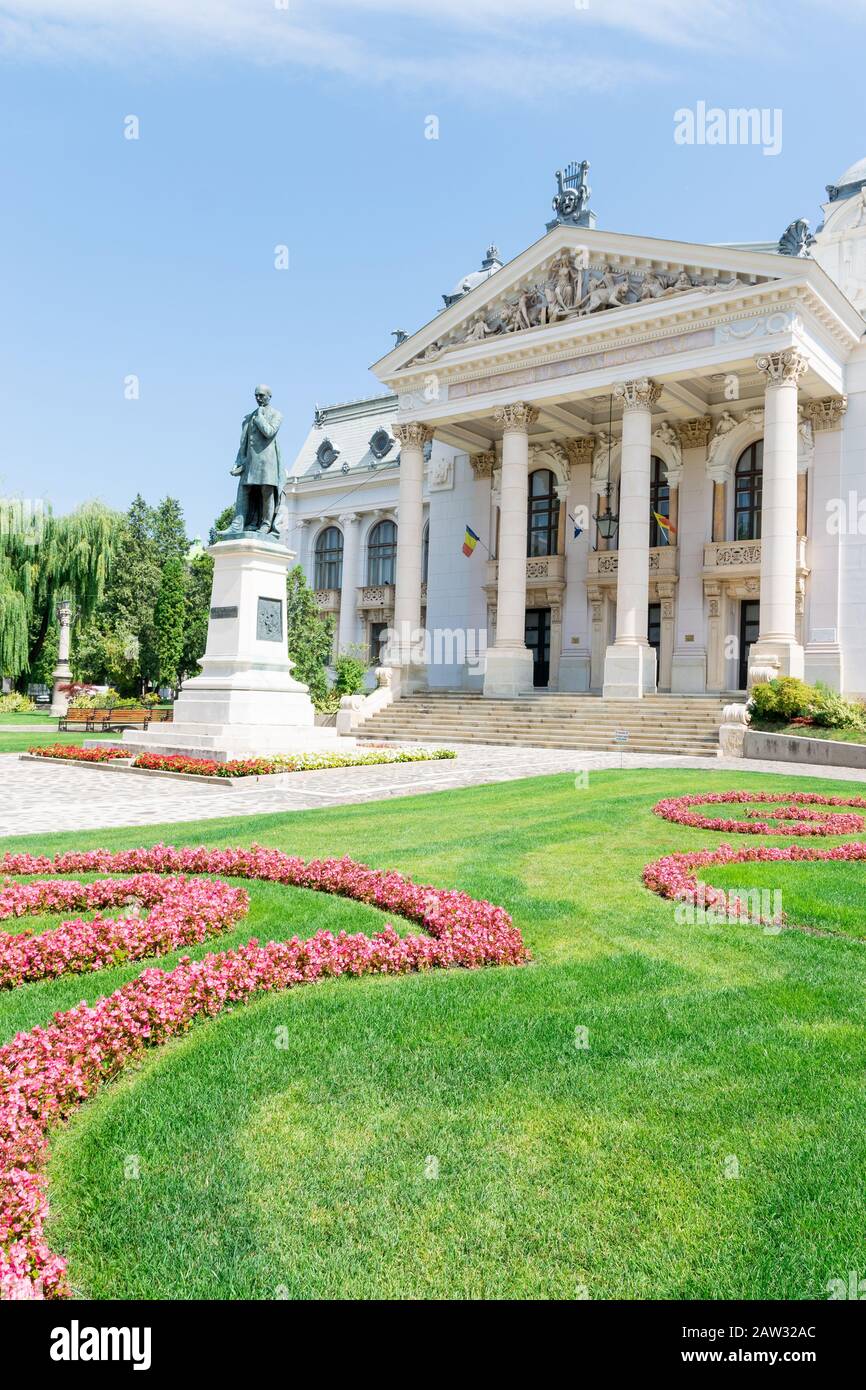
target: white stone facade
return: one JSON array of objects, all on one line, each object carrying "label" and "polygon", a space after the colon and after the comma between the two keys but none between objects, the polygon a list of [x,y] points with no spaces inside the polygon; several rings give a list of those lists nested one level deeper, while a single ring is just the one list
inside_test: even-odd
[{"label": "white stone facade", "polygon": [[[696,245],[560,224],[506,265],[493,264],[422,329],[401,341],[373,368],[389,394],[321,411],[295,462],[284,495],[284,527],[323,609],[336,613],[339,647],[363,645],[375,665],[382,631],[397,633],[387,655],[396,686],[483,690],[491,696],[519,694],[535,686],[634,698],[656,689],[691,694],[740,690],[760,675],[778,671],[822,680],[854,696],[866,694],[866,170],[864,160],[830,188],[824,223],[806,256],[783,254],[760,247]],[[470,558],[461,552],[467,525],[480,538]],[[419,628],[429,635],[422,655],[416,641]],[[604,516],[616,519],[606,540]]]}]

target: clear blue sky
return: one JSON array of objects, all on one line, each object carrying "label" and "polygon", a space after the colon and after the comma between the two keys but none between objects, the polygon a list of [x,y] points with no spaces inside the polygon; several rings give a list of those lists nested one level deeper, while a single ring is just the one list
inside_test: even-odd
[{"label": "clear blue sky", "polygon": [[[191,533],[204,531],[234,492],[228,473],[254,384],[267,380],[285,417],[282,449],[293,457],[311,421],[314,406],[381,390],[367,367],[391,346],[390,329],[420,327],[493,238],[507,260],[539,236],[550,213],[554,170],[572,158],[588,158],[599,227],[702,241],[775,239],[797,215],[817,223],[824,186],[866,152],[863,79],[866,2],[750,3],[740,0],[536,0],[287,0],[29,0],[0,1],[0,234],[3,322],[0,368],[0,495],[45,496],[60,513],[93,495],[123,509],[138,489],[152,502],[170,491],[184,504]],[[698,104],[782,109],[783,150],[770,158],[756,146],[686,147],[674,143],[674,111]],[[274,269],[275,245],[289,246],[290,270]],[[140,379],[140,400],[124,400],[124,378]],[[126,116],[139,117],[140,139],[124,139]],[[439,117],[439,140],[424,139],[427,116]]]}]

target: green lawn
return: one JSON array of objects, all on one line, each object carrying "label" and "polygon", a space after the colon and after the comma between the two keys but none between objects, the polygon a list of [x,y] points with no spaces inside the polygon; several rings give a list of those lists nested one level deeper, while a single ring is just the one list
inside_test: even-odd
[{"label": "green lawn", "polygon": [[113,735],[100,732],[77,732],[69,733],[45,730],[41,731],[32,730],[28,732],[25,727],[21,731],[0,729],[0,753],[26,752],[30,746],[43,746],[49,744],[78,745],[87,740],[113,737],[116,741],[120,736],[116,731]]},{"label": "green lawn", "polygon": [[827,728],[815,725],[787,724],[752,718],[749,727],[754,730],[802,738],[812,738],[858,744],[866,744],[866,733],[863,729],[843,728]]},{"label": "green lawn", "polygon": [[30,712],[0,712],[0,724],[4,725],[9,724],[25,727],[42,724],[53,724],[56,728],[56,717],[51,716],[47,709]]},{"label": "green lawn", "polygon": [[[313,813],[4,841],[3,848],[122,847],[156,842],[273,845],[305,855],[342,853],[506,905],[536,958],[527,968],[332,982],[262,998],[161,1049],[86,1106],[52,1143],[50,1240],[68,1255],[73,1286],[90,1297],[574,1298],[583,1285],[591,1298],[824,1298],[827,1281],[862,1266],[866,1222],[866,1021],[866,946],[856,941],[726,924],[677,925],[673,905],[643,890],[639,874],[651,856],[728,842],[750,847],[790,841],[688,830],[650,814],[660,796],[737,788],[842,790],[838,782],[716,772],[593,772],[585,790],[566,775]],[[787,914],[849,932],[857,922],[857,866],[743,865],[725,886],[782,886]],[[251,916],[216,945],[331,927],[370,931],[381,918],[371,909],[299,890],[252,884]],[[141,968],[129,966],[0,994],[1,1036],[46,1021],[52,1010],[108,992]],[[589,1048],[574,1046],[579,1028],[588,1028]]]}]

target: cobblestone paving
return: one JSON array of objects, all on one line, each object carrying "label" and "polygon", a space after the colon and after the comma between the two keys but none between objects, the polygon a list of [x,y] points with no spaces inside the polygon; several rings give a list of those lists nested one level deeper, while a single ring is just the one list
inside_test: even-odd
[{"label": "cobblestone paving", "polygon": [[844,781],[865,781],[861,770],[840,768],[817,770],[806,765],[746,760],[711,759],[612,753],[582,753],[578,751],[457,744],[458,758],[453,761],[356,767],[298,774],[296,783],[271,788],[264,782],[228,787],[189,783],[91,767],[66,767],[56,763],[21,762],[15,755],[0,756],[0,836],[169,823],[350,804],[569,771],[615,768],[689,768],[815,776]]}]

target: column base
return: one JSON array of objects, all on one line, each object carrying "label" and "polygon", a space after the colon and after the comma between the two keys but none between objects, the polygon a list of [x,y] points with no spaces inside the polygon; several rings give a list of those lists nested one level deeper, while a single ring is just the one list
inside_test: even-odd
[{"label": "column base", "polygon": [[389,662],[385,664],[390,673],[390,686],[394,693],[395,700],[406,694],[428,691],[429,685],[427,667],[417,663],[407,663]]},{"label": "column base", "polygon": [[804,660],[805,678],[811,685],[820,681],[840,693],[843,688],[843,659],[841,646],[837,642],[809,641],[804,650]]},{"label": "column base", "polygon": [[688,694],[703,694],[707,688],[706,651],[702,648],[690,648],[683,651],[675,650],[672,659],[671,693]]},{"label": "column base", "polygon": [[657,683],[657,665],[655,649],[648,644],[637,644],[619,645],[615,643],[606,649],[602,698],[642,698],[646,694],[655,692]]},{"label": "column base", "polygon": [[499,649],[495,646],[486,651],[483,693],[485,697],[500,698],[512,698],[527,693],[533,689],[533,661],[532,654],[528,648]]},{"label": "column base", "polygon": [[794,640],[759,640],[750,648],[749,658],[748,685],[750,691],[754,684],[780,677],[790,676],[802,680],[804,676],[804,648]]}]

